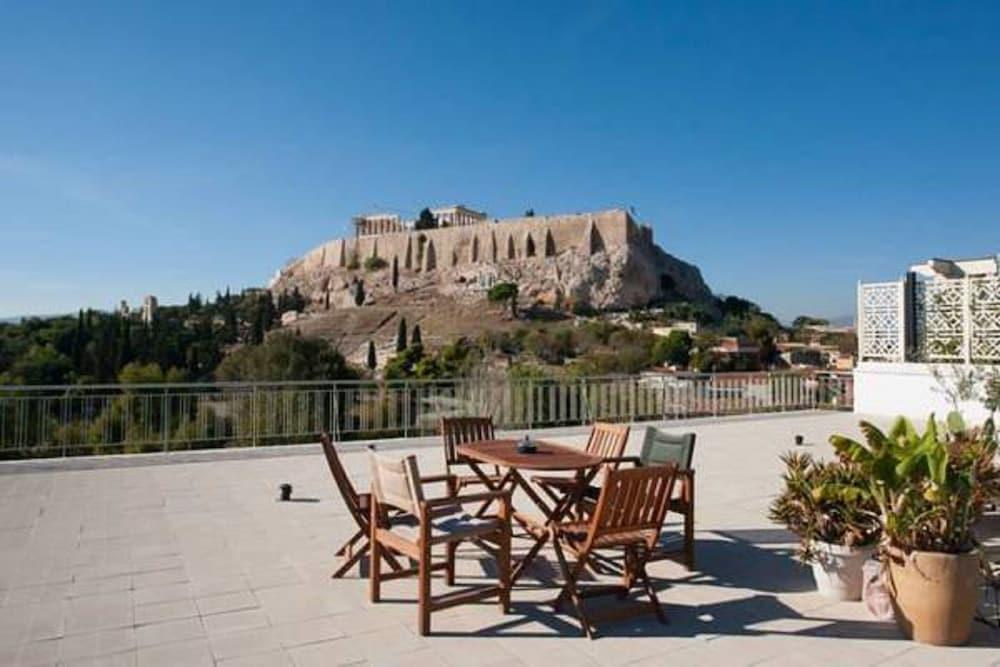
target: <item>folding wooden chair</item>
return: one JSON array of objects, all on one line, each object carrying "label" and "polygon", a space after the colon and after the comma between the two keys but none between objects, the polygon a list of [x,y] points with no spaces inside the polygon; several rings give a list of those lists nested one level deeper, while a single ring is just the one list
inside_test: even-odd
[{"label": "folding wooden chair", "polygon": [[[620,470],[606,468],[598,501],[589,521],[554,524],[551,529],[553,543],[565,584],[554,604],[557,610],[567,598],[571,601],[585,636],[593,638],[593,625],[583,609],[583,598],[613,594],[625,598],[638,580],[649,600],[651,610],[663,624],[667,620],[647,573],[646,566],[652,551],[657,543],[676,479],[676,466],[670,465]],[[621,585],[579,585],[578,580],[594,552],[607,549],[625,550],[625,565]],[[575,553],[576,561],[572,567],[567,562],[565,550]]]},{"label": "folding wooden chair", "polygon": [[[647,427],[639,457],[631,460],[637,465],[644,467],[672,464],[676,466],[678,476],[676,488],[668,509],[683,516],[684,521],[682,559],[684,564],[689,570],[695,568],[695,474],[692,466],[696,437],[695,433],[672,434],[653,427]],[[654,560],[672,556],[674,552],[658,550],[653,555]]]},{"label": "folding wooden chair", "polygon": [[[345,559],[333,574],[331,578],[340,578],[354,566],[370,549],[369,536],[371,532],[370,522],[371,504],[371,495],[367,493],[358,493],[343,467],[329,434],[321,433],[320,440],[327,463],[341,496],[357,528],[356,532],[337,550],[336,555]],[[384,556],[392,569],[397,571],[403,568],[393,554],[387,552]]]},{"label": "folding wooden chair", "polygon": [[[427,500],[423,492],[423,483],[442,478],[421,478],[414,456],[397,461],[372,452],[371,556],[370,596],[372,603],[380,600],[382,580],[419,575],[418,624],[421,636],[429,634],[431,625],[430,618],[432,612],[458,605],[497,597],[503,614],[509,612],[511,581],[511,558],[510,491],[497,491]],[[455,546],[464,541],[478,542],[485,541],[496,545],[498,584],[477,586],[435,597],[431,597],[431,572],[445,570],[447,585],[455,585]],[[381,573],[381,560],[387,548],[407,556],[418,564],[416,568],[389,573]],[[385,519],[386,509],[392,507],[410,514],[417,519],[415,535],[403,534],[402,527],[390,525]],[[483,503],[489,501],[497,502],[500,510],[496,516],[472,517],[463,511],[462,503]],[[446,548],[446,559],[436,564],[432,562],[432,547],[443,544]]]},{"label": "folding wooden chair", "polygon": [[[628,441],[630,427],[626,424],[616,424],[600,422],[594,422],[585,449],[586,453],[610,460],[605,468],[616,469],[620,463]],[[540,487],[553,501],[558,503],[566,493],[570,491],[576,483],[575,478],[562,476],[540,476],[532,476],[532,481]],[[578,517],[582,508],[577,506]]]},{"label": "folding wooden chair", "polygon": [[[492,417],[453,417],[440,419],[440,431],[442,436],[445,456],[446,472],[454,477],[454,485],[453,492],[457,494],[464,486],[483,484],[483,479],[474,474],[456,475],[451,468],[458,466],[467,466],[468,462],[457,453],[457,446],[471,442],[495,440],[495,432]],[[500,481],[500,471],[495,469],[495,475],[488,476],[495,481]]]}]

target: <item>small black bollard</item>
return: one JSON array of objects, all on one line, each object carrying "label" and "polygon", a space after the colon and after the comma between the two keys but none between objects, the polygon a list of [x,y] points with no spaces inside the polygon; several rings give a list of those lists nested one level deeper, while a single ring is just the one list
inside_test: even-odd
[{"label": "small black bollard", "polygon": [[796,447],[797,446],[802,446],[804,443],[804,436],[800,434],[799,434],[794,437]]},{"label": "small black bollard", "polygon": [[292,485],[288,483],[284,483],[280,485],[280,501],[288,501],[291,499],[292,489]]}]

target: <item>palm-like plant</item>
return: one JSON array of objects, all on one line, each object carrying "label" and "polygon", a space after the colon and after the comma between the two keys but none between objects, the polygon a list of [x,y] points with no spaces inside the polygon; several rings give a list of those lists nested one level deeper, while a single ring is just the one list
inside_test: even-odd
[{"label": "palm-like plant", "polygon": [[859,467],[867,477],[870,493],[878,506],[887,546],[904,551],[927,551],[947,553],[964,553],[976,546],[972,526],[981,515],[985,502],[1000,493],[1000,470],[994,462],[997,445],[991,421],[981,428],[967,429],[958,414],[952,414],[941,429],[931,415],[923,433],[919,433],[909,420],[899,417],[886,434],[869,422],[860,423],[866,441],[862,443],[837,434],[829,439],[841,459]]},{"label": "palm-like plant", "polygon": [[857,467],[843,462],[822,462],[805,453],[790,452],[781,457],[786,469],[783,476],[784,490],[772,503],[769,510],[769,519],[785,526],[800,538],[799,557],[805,562],[812,562],[816,556],[814,548],[816,542],[852,547],[870,545],[877,541],[879,534],[879,507],[873,498],[861,470]]}]

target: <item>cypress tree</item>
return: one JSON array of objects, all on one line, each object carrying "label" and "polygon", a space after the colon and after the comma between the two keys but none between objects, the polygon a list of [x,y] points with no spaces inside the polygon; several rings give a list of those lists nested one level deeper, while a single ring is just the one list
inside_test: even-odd
[{"label": "cypress tree", "polygon": [[411,346],[417,346],[422,345],[422,341],[420,325],[416,324],[413,328],[411,336]]},{"label": "cypress tree", "polygon": [[85,342],[84,338],[85,334],[85,329],[84,310],[79,309],[76,327],[72,343],[72,358],[74,369],[77,373],[82,373],[82,358]]},{"label": "cypress tree", "polygon": [[377,366],[377,362],[376,349],[374,343],[374,341],[370,340],[369,343],[367,359],[367,367],[374,371]]},{"label": "cypress tree", "polygon": [[396,347],[396,352],[399,353],[405,351],[407,344],[407,327],[405,318],[401,318],[398,325]]}]

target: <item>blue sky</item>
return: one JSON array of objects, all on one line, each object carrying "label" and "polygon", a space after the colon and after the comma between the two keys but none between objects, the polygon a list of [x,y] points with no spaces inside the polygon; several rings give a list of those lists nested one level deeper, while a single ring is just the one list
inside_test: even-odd
[{"label": "blue sky", "polygon": [[634,206],[666,250],[699,265],[714,291],[752,298],[785,319],[803,313],[833,316],[852,313],[856,280],[895,278],[908,264],[932,256],[984,255],[1000,249],[1000,3],[877,2],[592,3],[244,2],[0,2],[0,316],[71,311],[81,306],[109,307],[151,292],[170,302],[198,292],[260,284],[287,259],[344,232],[350,215],[378,206],[412,214],[424,205],[463,202],[496,216]]}]

